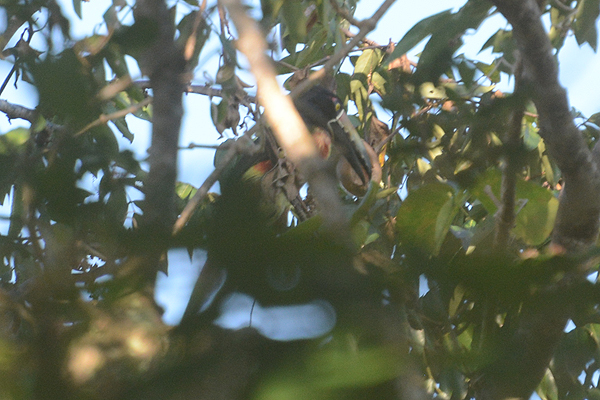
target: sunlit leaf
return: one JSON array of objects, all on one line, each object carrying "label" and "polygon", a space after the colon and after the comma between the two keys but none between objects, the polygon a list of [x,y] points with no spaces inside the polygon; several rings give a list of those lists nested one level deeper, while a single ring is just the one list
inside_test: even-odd
[{"label": "sunlit leaf", "polygon": [[442,86],[437,87],[431,82],[426,82],[421,85],[419,89],[422,97],[429,99],[442,99],[447,98],[446,92]]},{"label": "sunlit leaf", "polygon": [[193,186],[189,184],[181,182],[177,182],[176,185],[176,192],[178,196],[182,199],[186,200],[193,196],[196,192],[198,190]]},{"label": "sunlit leaf", "polygon": [[366,76],[370,75],[375,69],[378,65],[381,60],[382,56],[381,50],[377,49],[367,49],[362,52],[355,64],[354,74],[362,74]]},{"label": "sunlit leaf", "polygon": [[332,351],[316,353],[310,363],[310,369],[314,374],[314,380],[311,384],[323,390],[365,387],[386,381],[393,378],[399,374],[398,359],[394,352],[383,348],[375,348],[371,349],[360,349],[356,351]]},{"label": "sunlit leaf", "polygon": [[546,372],[536,391],[542,400],[559,400],[557,385],[551,370],[549,367]]}]

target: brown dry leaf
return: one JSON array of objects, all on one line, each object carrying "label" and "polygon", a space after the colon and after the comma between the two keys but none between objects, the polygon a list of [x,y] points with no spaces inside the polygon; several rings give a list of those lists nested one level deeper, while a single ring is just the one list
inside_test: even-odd
[{"label": "brown dry leaf", "polygon": [[378,119],[376,116],[372,116],[370,120],[369,129],[366,139],[370,146],[374,148],[378,148],[381,143],[387,140],[387,139],[390,134],[390,130],[387,124]]},{"label": "brown dry leaf", "polygon": [[388,70],[396,69],[400,69],[405,72],[410,73],[412,72],[411,66],[411,62],[410,61],[406,55],[403,55],[391,61],[388,66]]}]

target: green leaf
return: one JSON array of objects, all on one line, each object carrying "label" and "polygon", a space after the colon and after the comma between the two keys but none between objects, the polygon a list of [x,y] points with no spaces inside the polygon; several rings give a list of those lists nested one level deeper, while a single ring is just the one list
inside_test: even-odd
[{"label": "green leaf", "polygon": [[430,82],[434,82],[438,80],[440,76],[449,71],[453,61],[452,58],[455,51],[462,46],[462,37],[468,29],[477,29],[483,20],[487,18],[491,4],[484,0],[471,0],[464,5],[458,12],[454,14],[434,31],[431,37],[420,56],[415,73],[415,79],[417,83]]},{"label": "green leaf", "polygon": [[310,64],[319,60],[323,57],[323,46],[325,45],[327,37],[327,29],[320,29],[313,34],[310,40],[305,48],[297,54],[297,58],[294,65],[299,68],[303,68]]},{"label": "green leaf", "polygon": [[600,127],[600,112],[594,114],[588,118],[588,121],[591,122],[597,126]]},{"label": "green leaf", "polygon": [[441,183],[432,183],[421,187],[409,194],[400,207],[396,217],[396,225],[401,242],[407,246],[419,249],[433,255],[437,255],[451,223],[459,209],[459,204],[454,195],[454,190],[448,185]]},{"label": "green leaf", "polygon": [[2,137],[4,141],[12,146],[17,147],[22,145],[27,142],[30,136],[30,131],[25,128],[17,128],[8,132],[4,135]]},{"label": "green leaf", "polygon": [[462,304],[466,290],[463,286],[459,284],[455,287],[453,295],[450,300],[448,308],[449,308],[448,313],[450,317],[455,317],[457,313],[458,307]]},{"label": "green leaf", "polygon": [[577,10],[575,21],[573,28],[576,39],[578,44],[581,45],[587,41],[595,52],[597,49],[597,39],[598,35],[596,27],[596,21],[600,13],[600,0],[579,0]]},{"label": "green leaf", "polygon": [[[211,31],[204,17],[198,17],[198,12],[195,11],[188,14],[182,18],[177,27],[180,34],[176,41],[178,46],[183,49],[184,47],[188,51],[186,47],[189,43],[194,43],[193,51],[189,54],[185,55],[189,56],[188,65],[188,69],[193,70],[198,64],[200,53],[210,35]],[[190,42],[191,35],[195,35],[192,42]]]},{"label": "green leaf", "polygon": [[116,188],[110,192],[110,195],[106,203],[107,215],[109,215],[112,221],[113,221],[117,224],[123,224],[127,216],[128,208],[129,204],[128,203],[127,196],[123,186]]},{"label": "green leaf", "polygon": [[542,400],[558,400],[558,391],[556,382],[550,368],[548,368],[545,374],[536,391]]},{"label": "green leaf", "polygon": [[197,190],[198,189],[193,186],[189,184],[181,182],[177,182],[176,185],[176,193],[178,197],[184,200],[186,200],[193,196],[196,192]]},{"label": "green leaf", "polygon": [[381,50],[377,49],[367,49],[362,52],[355,64],[354,74],[362,74],[368,76],[372,74],[379,64],[382,58],[382,54]]},{"label": "green leaf", "polygon": [[447,23],[450,19],[452,15],[451,10],[449,9],[424,19],[420,21],[411,28],[397,44],[392,54],[388,57],[388,61],[383,65],[387,65],[391,61],[405,54],[428,36],[439,29],[440,25]]},{"label": "green leaf", "polygon": [[286,25],[288,33],[295,42],[304,42],[307,33],[306,28],[306,16],[304,15],[305,7],[301,1],[292,0],[283,2],[282,11],[282,15]]},{"label": "green leaf", "polygon": [[83,19],[82,18],[81,4],[82,0],[73,0],[73,7],[75,12],[79,18],[79,19]]},{"label": "green leaf", "polygon": [[119,131],[123,136],[125,138],[131,143],[133,142],[134,136],[129,129],[125,118],[123,117],[124,118],[119,118],[112,121]]},{"label": "green leaf", "polygon": [[448,97],[443,86],[436,87],[432,82],[425,82],[419,87],[419,91],[422,97],[426,99],[435,99],[440,100]]},{"label": "green leaf", "polygon": [[523,131],[523,141],[525,146],[527,150],[533,150],[537,148],[541,141],[541,138],[537,132],[536,128],[532,122],[525,122],[522,129]]},{"label": "green leaf", "polygon": [[[538,245],[548,238],[553,228],[559,202],[550,191],[543,188],[530,181],[518,180],[516,187],[516,195],[517,203],[523,207],[519,210],[517,207],[516,224],[513,233],[530,245]],[[492,216],[498,210],[494,200],[490,197],[489,192],[490,188],[497,200],[500,199],[501,172],[495,169],[490,169],[479,178],[477,182],[470,190],[473,195],[478,198]]]},{"label": "green leaf", "polygon": [[379,72],[375,71],[372,75],[371,77],[371,81],[376,92],[377,92],[381,95],[384,96],[386,95],[386,91],[385,86],[387,82],[387,81]]},{"label": "green leaf", "polygon": [[356,351],[342,350],[325,351],[316,353],[309,362],[309,370],[313,376],[312,385],[316,385],[320,390],[342,389],[366,387],[384,382],[397,376],[399,372],[397,355],[389,349],[380,348],[360,348]]}]

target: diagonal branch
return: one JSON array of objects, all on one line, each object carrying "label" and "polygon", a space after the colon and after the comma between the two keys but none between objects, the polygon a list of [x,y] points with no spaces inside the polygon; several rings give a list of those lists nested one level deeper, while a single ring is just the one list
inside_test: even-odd
[{"label": "diagonal branch", "polygon": [[253,151],[253,143],[250,138],[258,128],[258,123],[232,144],[223,156],[219,163],[207,178],[188,202],[179,216],[174,225],[172,234],[175,235],[179,234],[191,217],[200,203],[206,196],[211,187],[216,183],[222,173],[231,162],[237,154]]},{"label": "diagonal branch", "polygon": [[99,126],[104,125],[110,121],[125,117],[129,114],[132,114],[139,110],[148,105],[152,102],[152,97],[147,97],[147,98],[126,108],[110,114],[101,114],[98,118],[87,125],[75,134],[76,137],[82,134],[95,127]]}]

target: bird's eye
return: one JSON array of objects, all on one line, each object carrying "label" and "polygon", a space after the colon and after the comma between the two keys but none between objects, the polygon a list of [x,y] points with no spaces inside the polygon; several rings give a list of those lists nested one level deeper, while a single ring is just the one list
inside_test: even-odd
[{"label": "bird's eye", "polygon": [[336,112],[337,112],[341,109],[341,105],[338,101],[334,101],[335,107]]}]

